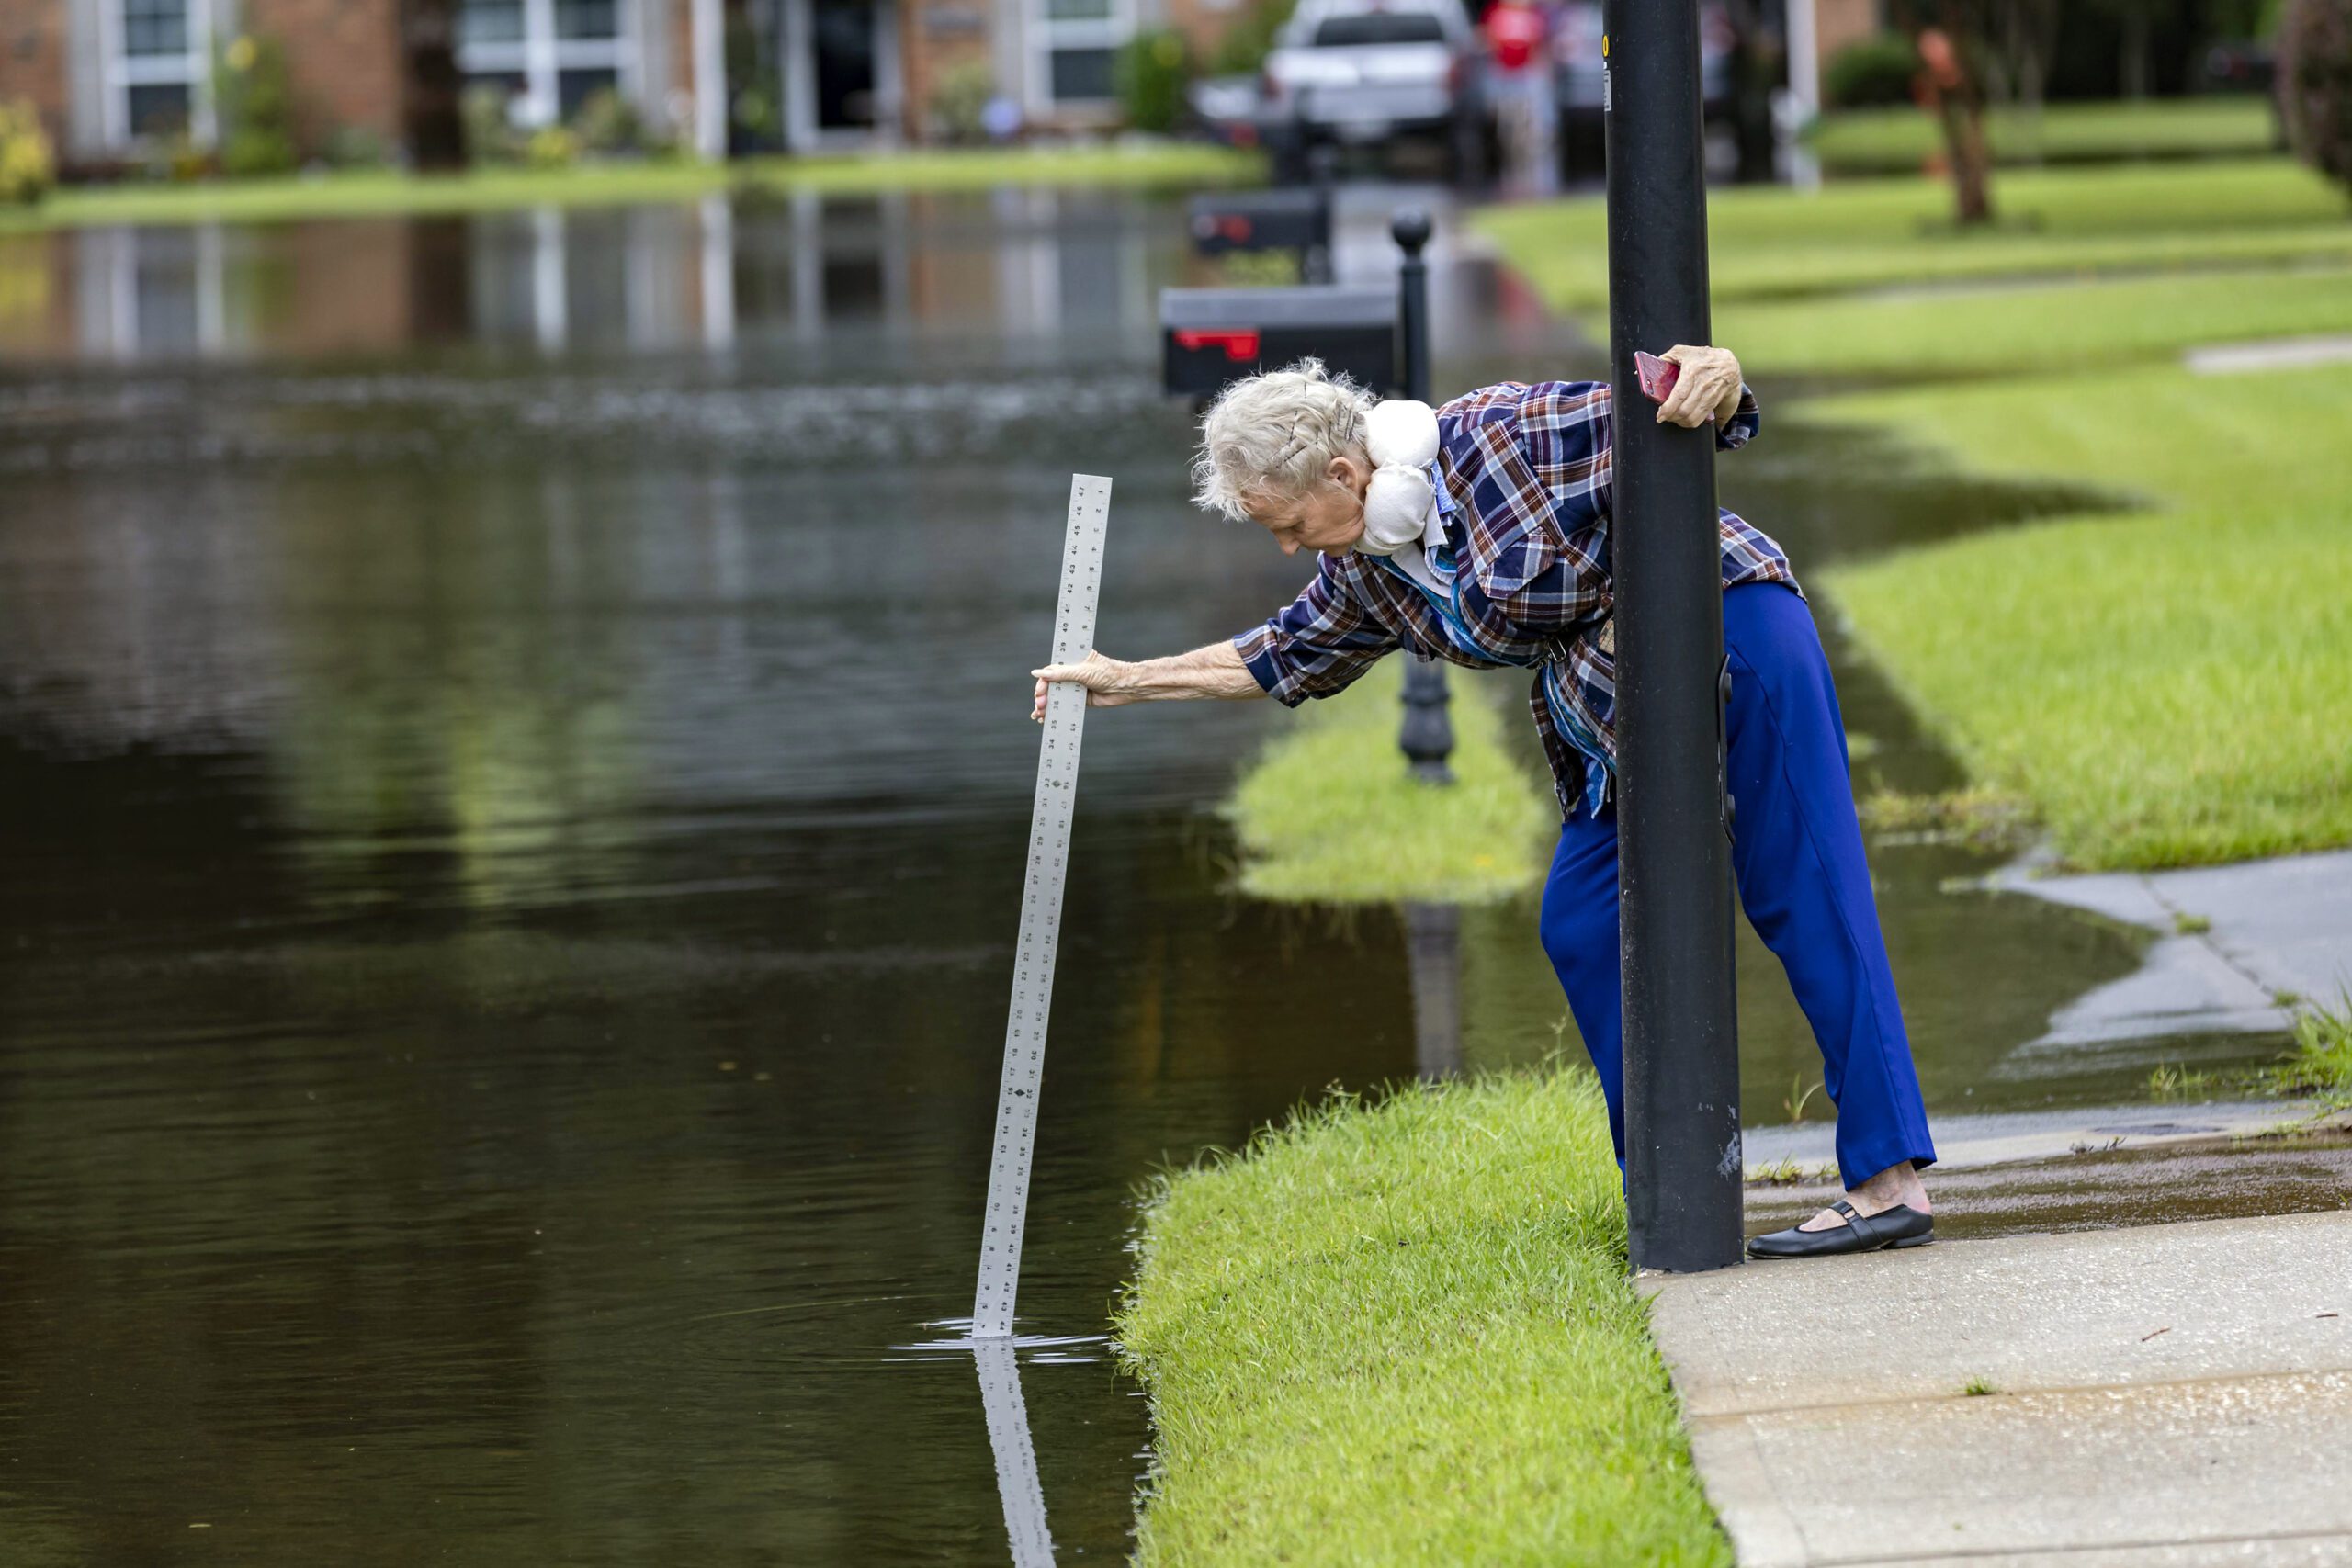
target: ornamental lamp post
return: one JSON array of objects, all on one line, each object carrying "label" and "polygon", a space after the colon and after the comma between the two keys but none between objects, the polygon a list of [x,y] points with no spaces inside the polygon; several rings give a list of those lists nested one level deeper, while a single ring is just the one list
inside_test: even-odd
[{"label": "ornamental lamp post", "polygon": [[[1399,265],[1398,301],[1404,396],[1423,402],[1430,401],[1430,368],[1427,264],[1423,253],[1433,231],[1429,215],[1409,208],[1395,214],[1390,231],[1402,254]],[[1426,783],[1450,785],[1454,780],[1448,761],[1454,743],[1449,711],[1450,698],[1443,666],[1431,659],[1411,658],[1406,662],[1403,696],[1404,716],[1399,742],[1415,778]]]}]

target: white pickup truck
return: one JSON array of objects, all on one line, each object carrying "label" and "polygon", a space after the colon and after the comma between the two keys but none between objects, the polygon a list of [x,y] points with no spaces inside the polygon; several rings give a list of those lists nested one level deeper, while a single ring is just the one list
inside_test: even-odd
[{"label": "white pickup truck", "polygon": [[1476,64],[1476,32],[1459,0],[1300,0],[1265,63],[1259,118],[1270,139],[1301,158],[1315,145],[1384,143],[1404,135],[1437,137],[1458,164],[1475,158],[1482,130]]}]

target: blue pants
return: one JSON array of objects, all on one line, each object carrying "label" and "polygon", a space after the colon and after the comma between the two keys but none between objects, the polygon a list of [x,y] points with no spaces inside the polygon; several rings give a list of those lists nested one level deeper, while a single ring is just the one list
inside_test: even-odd
[{"label": "blue pants", "polygon": [[[1852,803],[1844,728],[1827,662],[1805,601],[1785,585],[1767,582],[1732,587],[1724,596],[1724,640],[1732,675],[1727,723],[1728,784],[1736,804],[1733,860],[1740,900],[1749,922],[1781,962],[1824,1055],[1826,1090],[1838,1108],[1837,1153],[1848,1189],[1897,1163],[1932,1164],[1934,1151],[1873,900],[1862,839]],[[1605,1089],[1620,1163],[1624,1153],[1617,824],[1613,801],[1595,818],[1579,813],[1565,823],[1542,905],[1541,934]]]}]

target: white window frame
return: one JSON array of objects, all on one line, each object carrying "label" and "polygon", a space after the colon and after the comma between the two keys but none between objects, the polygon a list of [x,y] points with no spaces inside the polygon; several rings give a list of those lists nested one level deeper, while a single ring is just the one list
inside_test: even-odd
[{"label": "white window frame", "polygon": [[642,100],[637,0],[616,0],[614,38],[600,39],[563,39],[557,36],[556,0],[523,0],[524,38],[512,41],[462,43],[458,51],[460,75],[521,74],[526,86],[517,104],[517,119],[526,126],[538,127],[556,123],[560,116],[560,74],[568,70],[612,70],[622,96],[633,103]]},{"label": "white window frame", "polygon": [[1031,0],[1031,35],[1034,50],[1027,108],[1034,113],[1046,113],[1062,107],[1091,108],[1104,107],[1114,101],[1111,94],[1101,97],[1057,98],[1053,89],[1053,55],[1060,50],[1104,49],[1114,52],[1131,39],[1137,30],[1136,0],[1109,0],[1109,15],[1099,18],[1056,18],[1049,15],[1050,0]]},{"label": "white window frame", "polygon": [[125,52],[127,32],[126,0],[101,0],[98,10],[103,92],[101,97],[102,136],[108,147],[124,147],[133,142],[130,109],[130,89],[145,85],[185,85],[188,91],[190,135],[200,145],[210,145],[217,137],[210,66],[214,42],[214,0],[186,0],[187,49],[184,54],[130,56]]}]

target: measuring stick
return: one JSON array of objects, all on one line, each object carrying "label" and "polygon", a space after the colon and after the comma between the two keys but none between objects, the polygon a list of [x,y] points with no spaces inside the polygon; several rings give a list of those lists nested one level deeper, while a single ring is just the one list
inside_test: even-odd
[{"label": "measuring stick", "polygon": [[[976,1340],[1011,1337],[1037,1116],[1037,1105],[1059,929],[1087,693],[1073,682],[1055,682],[1048,687],[999,1098],[972,1331]],[[1068,665],[1084,660],[1092,647],[1111,485],[1109,478],[1073,474],[1051,662]]]}]

